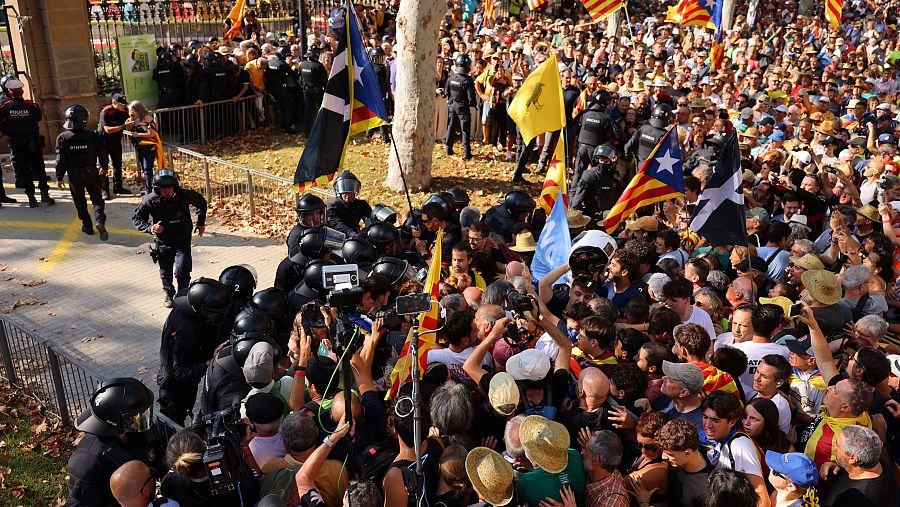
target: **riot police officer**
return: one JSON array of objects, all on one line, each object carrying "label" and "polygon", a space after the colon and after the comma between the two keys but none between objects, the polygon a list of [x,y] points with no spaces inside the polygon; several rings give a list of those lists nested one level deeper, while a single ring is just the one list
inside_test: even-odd
[{"label": "riot police officer", "polygon": [[12,98],[0,106],[0,133],[10,138],[11,158],[16,178],[16,187],[24,189],[29,201],[29,207],[37,207],[34,181],[37,181],[41,192],[41,202],[52,205],[56,202],[49,194],[48,178],[45,169],[42,152],[43,138],[40,134],[39,123],[42,118],[42,112],[39,106],[30,100],[24,99],[24,85],[20,80],[13,78],[6,82],[7,90]]},{"label": "riot police officer", "polygon": [[580,115],[579,122],[580,129],[577,140],[578,145],[576,155],[575,171],[571,186],[577,187],[579,179],[590,164],[596,147],[602,144],[618,141],[618,133],[612,118],[606,111],[611,98],[610,93],[604,89],[594,94],[586,111]]},{"label": "riot police officer", "polygon": [[327,70],[319,60],[319,48],[313,44],[304,55],[304,60],[300,65],[300,78],[303,91],[303,123],[304,135],[308,138],[316,116],[321,105],[328,78]]},{"label": "riot police officer", "polygon": [[313,227],[317,227],[325,223],[326,215],[326,204],[322,199],[311,193],[306,193],[298,201],[296,209],[297,217],[297,223],[289,233],[286,241],[288,248],[288,256],[292,256],[298,251],[300,239],[304,230]]},{"label": "riot police officer", "polygon": [[91,396],[89,408],[79,416],[76,422],[76,428],[85,433],[69,460],[68,507],[118,507],[119,503],[114,498],[110,488],[110,478],[118,467],[131,460],[139,460],[146,464],[157,477],[163,476],[162,459],[165,441],[158,437],[152,423],[153,393],[139,380],[132,378],[116,378],[102,383]]},{"label": "riot police officer", "polygon": [[[372,49],[371,58],[372,67],[378,84],[380,97],[384,103],[387,112],[391,112],[393,109],[391,88],[390,85],[390,73],[385,61],[386,56],[384,51],[379,45]],[[390,143],[390,129],[388,125],[382,125],[378,128],[385,143]],[[371,137],[375,132],[375,128],[368,130],[366,137]]]},{"label": "riot police officer", "polygon": [[226,316],[225,321],[229,328],[224,330],[225,336],[231,331],[230,326],[238,314],[248,302],[256,287],[258,278],[255,269],[251,266],[244,264],[226,267],[219,276],[219,282],[225,285],[232,294],[232,303],[231,308]]},{"label": "riot police officer", "polygon": [[372,212],[371,207],[367,201],[356,198],[361,188],[361,183],[352,172],[345,170],[338,174],[334,182],[333,187],[337,197],[330,199],[326,204],[327,211],[326,216],[326,222],[329,227],[351,236],[360,232],[360,221],[368,219]]},{"label": "riot police officer", "polygon": [[200,93],[200,101],[205,102],[221,101],[231,98],[231,89],[229,76],[224,64],[219,53],[211,51],[204,56],[205,65],[200,74],[200,81],[199,85]]},{"label": "riot police officer", "polygon": [[195,230],[200,237],[204,233],[207,208],[207,202],[203,196],[193,190],[180,188],[176,175],[171,170],[161,170],[154,177],[152,192],[144,196],[132,217],[133,224],[139,231],[154,234],[156,244],[154,261],[159,263],[160,276],[165,294],[164,305],[168,308],[172,308],[175,289],[173,282],[173,266],[179,289],[184,289],[189,284],[192,265],[190,244],[193,225],[190,212],[190,205],[195,207],[197,215],[197,222]]},{"label": "riot police officer", "polygon": [[[107,241],[109,236],[105,226],[106,217],[104,200],[101,194],[101,177],[106,175],[109,163],[104,144],[96,132],[85,130],[89,114],[86,108],[76,104],[66,109],[63,127],[67,130],[59,134],[56,141],[57,165],[56,171],[57,185],[60,190],[65,189],[64,177],[68,172],[70,192],[79,218],[82,222],[82,231],[90,236],[95,233],[87,207],[85,195],[86,190],[92,203],[99,236],[102,241]],[[100,167],[98,172],[98,162]]]},{"label": "riot police officer", "polygon": [[207,365],[220,342],[220,329],[232,301],[230,292],[221,282],[207,278],[200,278],[178,293],[174,306],[166,320],[161,337],[160,354],[160,369],[158,377],[160,412],[181,425],[194,406],[199,384],[207,369]]},{"label": "riot police officer", "polygon": [[513,225],[520,223],[527,222],[529,216],[536,206],[534,199],[526,192],[518,190],[513,190],[506,195],[503,202],[490,208],[485,214],[484,221],[490,232],[503,236],[508,241],[512,241],[512,236],[510,232]]},{"label": "riot police officer", "polygon": [[672,122],[672,113],[671,108],[667,103],[658,104],[652,109],[649,124],[644,125],[637,129],[629,141],[625,144],[625,153],[633,157],[638,168],[648,158]]},{"label": "riot police officer", "polygon": [[278,56],[270,54],[264,76],[266,90],[273,98],[277,106],[279,127],[285,132],[291,134],[295,132],[294,124],[296,120],[296,113],[297,107],[292,90],[292,83],[296,84],[296,76],[290,66]]},{"label": "riot police officer", "polygon": [[618,157],[614,147],[608,143],[596,147],[591,162],[591,166],[573,186],[571,204],[572,208],[584,210],[585,214],[589,216],[610,209],[618,199],[619,185],[616,178],[616,164]]},{"label": "riot police officer", "polygon": [[154,69],[152,79],[156,81],[158,92],[158,100],[157,107],[162,108],[175,107],[182,104],[184,87],[186,78],[184,69],[180,64],[176,56],[168,49],[160,54],[156,69]]},{"label": "riot police officer", "polygon": [[[117,93],[112,96],[112,103],[104,107],[99,114],[98,132],[108,155],[113,169],[113,187],[112,192],[116,194],[131,194],[130,190],[124,188],[122,173],[122,138],[125,125],[129,118],[127,98],[122,94]],[[103,179],[104,198],[109,199],[113,196],[110,191],[110,178],[108,173]]]},{"label": "riot police officer", "polygon": [[467,55],[461,55],[456,58],[454,73],[449,76],[445,85],[444,94],[447,98],[449,111],[446,144],[446,155],[453,155],[453,145],[455,141],[455,125],[459,124],[464,150],[464,157],[467,161],[472,158],[469,134],[470,130],[471,114],[470,108],[476,105],[476,97],[474,83],[469,74],[471,61]]}]

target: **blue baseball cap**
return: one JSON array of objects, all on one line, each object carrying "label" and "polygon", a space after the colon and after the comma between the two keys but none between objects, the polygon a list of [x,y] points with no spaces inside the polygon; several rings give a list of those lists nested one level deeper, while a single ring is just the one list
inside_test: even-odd
[{"label": "blue baseball cap", "polygon": [[782,454],[771,450],[766,452],[765,461],[770,469],[783,475],[796,485],[803,487],[811,487],[816,485],[818,480],[818,472],[815,463],[809,457],[802,453],[793,452]]},{"label": "blue baseball cap", "polygon": [[776,130],[769,136],[769,140],[774,141],[784,141],[785,139],[785,135],[784,131]]},{"label": "blue baseball cap", "polygon": [[777,122],[774,127],[775,130],[784,131],[788,130],[787,129],[787,124],[784,122]]}]

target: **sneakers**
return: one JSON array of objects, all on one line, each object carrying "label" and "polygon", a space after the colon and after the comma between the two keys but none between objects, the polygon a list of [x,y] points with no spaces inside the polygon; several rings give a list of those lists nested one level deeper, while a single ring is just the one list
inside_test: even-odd
[{"label": "sneakers", "polygon": [[90,225],[86,224],[82,226],[82,232],[83,232],[88,235],[94,235],[94,229],[92,225]]},{"label": "sneakers", "polygon": [[101,223],[97,223],[97,230],[99,234],[99,238],[103,241],[107,241],[109,239],[109,235],[108,232],[105,227],[105,224]]},{"label": "sneakers", "polygon": [[6,195],[2,195],[4,196],[0,196],[0,203],[11,204],[17,203],[17,200]]},{"label": "sneakers", "polygon": [[164,303],[163,303],[166,308],[173,308],[174,306],[174,301],[172,295],[168,294],[167,293],[164,299]]}]

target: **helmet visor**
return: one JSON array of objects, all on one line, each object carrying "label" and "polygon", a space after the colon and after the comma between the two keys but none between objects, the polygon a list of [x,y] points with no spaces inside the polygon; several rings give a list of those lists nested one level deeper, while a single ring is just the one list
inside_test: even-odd
[{"label": "helmet visor", "polygon": [[386,205],[381,204],[377,204],[373,210],[372,217],[373,220],[393,224],[395,224],[397,220],[397,214],[395,210],[390,207]]},{"label": "helmet visor", "polygon": [[339,250],[342,248],[343,244],[347,238],[346,234],[330,227],[325,227],[324,242],[323,246],[325,250]]},{"label": "helmet visor", "polygon": [[306,227],[317,227],[325,223],[325,209],[318,209],[314,210],[306,211],[300,213],[300,224]]},{"label": "helmet visor", "polygon": [[151,403],[151,406],[144,410],[136,414],[130,415],[122,415],[126,423],[125,432],[128,433],[139,433],[151,429],[153,422],[153,408]]},{"label": "helmet visor", "polygon": [[360,189],[361,185],[359,181],[351,178],[341,178],[336,181],[334,185],[335,192],[338,194],[349,193],[358,194]]}]

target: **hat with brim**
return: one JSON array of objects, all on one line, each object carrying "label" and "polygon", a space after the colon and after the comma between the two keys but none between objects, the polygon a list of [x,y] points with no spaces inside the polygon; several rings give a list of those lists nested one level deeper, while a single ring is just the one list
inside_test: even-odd
[{"label": "hat with brim", "polygon": [[785,316],[789,313],[789,309],[792,304],[792,301],[786,297],[782,296],[771,297],[773,298],[763,297],[759,297],[760,304],[773,304],[781,307]]},{"label": "hat with brim", "polygon": [[646,91],[646,87],[643,81],[644,80],[636,79],[633,83],[631,87],[630,86],[629,91],[634,92],[644,92]]},{"label": "hat with brim", "polygon": [[867,204],[859,208],[856,208],[857,213],[862,216],[873,222],[877,222],[881,220],[880,219],[877,209],[871,205]]},{"label": "hat with brim", "polygon": [[514,243],[509,249],[518,253],[528,253],[536,251],[536,244],[532,232],[522,232],[524,233],[517,234]]},{"label": "hat with brim", "polygon": [[800,337],[796,337],[793,339],[783,341],[783,345],[788,348],[789,351],[797,355],[808,356],[814,356],[811,340],[809,335],[805,335]]},{"label": "hat with brim", "polygon": [[590,221],[590,218],[584,215],[581,210],[574,209],[570,209],[566,212],[568,224],[570,229],[576,229],[585,227]]},{"label": "hat with brim", "polygon": [[499,413],[506,416],[512,415],[518,406],[520,399],[520,391],[513,377],[508,372],[499,372],[494,374],[489,383],[488,396],[489,401],[492,407]]},{"label": "hat with brim", "polygon": [[801,279],[802,282],[809,292],[810,296],[817,301],[825,305],[832,305],[837,303],[840,299],[842,295],[841,285],[834,273],[824,270],[808,270],[802,274]]},{"label": "hat with brim", "polygon": [[799,267],[807,271],[814,270],[821,270],[825,269],[824,265],[816,255],[810,253],[799,257],[790,256],[790,262]]},{"label": "hat with brim", "polygon": [[646,217],[641,217],[627,225],[627,230],[634,231],[642,231],[655,232],[659,230],[659,221],[655,217],[645,216]]},{"label": "hat with brim", "polygon": [[788,224],[797,224],[805,226],[809,226],[808,217],[801,214],[795,214],[788,220]]},{"label": "hat with brim", "polygon": [[486,447],[476,447],[469,452],[466,458],[466,470],[473,487],[479,495],[491,505],[500,506],[506,505],[512,500],[514,491],[514,472],[511,464],[495,451]]},{"label": "hat with brim", "polygon": [[568,463],[568,448],[570,444],[570,436],[566,427],[559,423],[537,415],[528,416],[522,421],[519,432],[521,444],[528,459],[537,467],[551,474],[556,474],[564,471]]},{"label": "hat with brim", "polygon": [[835,129],[833,121],[823,121],[821,124],[815,127],[815,131],[827,135],[836,135],[837,131]]}]

